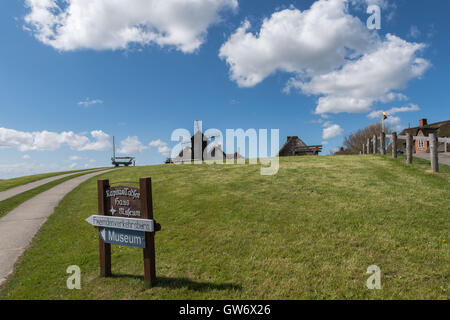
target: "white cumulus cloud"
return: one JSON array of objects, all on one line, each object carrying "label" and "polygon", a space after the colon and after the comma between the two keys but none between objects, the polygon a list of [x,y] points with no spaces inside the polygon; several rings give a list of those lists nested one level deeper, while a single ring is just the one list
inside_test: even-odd
[{"label": "white cumulus cloud", "polygon": [[130,137],[130,136],[121,141],[119,150],[118,148],[118,153],[123,154],[134,154],[139,153],[148,148],[142,144],[139,140],[137,136]]},{"label": "white cumulus cloud", "polygon": [[[392,108],[386,111],[385,111],[388,116],[391,116],[397,113],[409,112],[420,111],[420,107],[418,105],[410,103],[409,106],[397,107]],[[368,114],[368,117],[372,119],[377,119],[382,117],[383,111],[384,110],[375,110]]]},{"label": "white cumulus cloud", "polygon": [[166,142],[164,142],[159,139],[157,140],[151,141],[149,144],[149,146],[157,148],[158,152],[164,156],[169,156],[170,154],[171,149],[168,146]]},{"label": "white cumulus cloud", "polygon": [[285,93],[294,88],[307,95],[312,95],[318,98],[315,113],[324,116],[331,113],[359,113],[370,112],[376,102],[385,103],[396,100],[409,99],[399,91],[405,89],[409,81],[421,77],[430,66],[430,62],[420,57],[421,51],[425,48],[425,44],[408,42],[392,34],[388,34],[383,38],[368,30],[364,22],[349,13],[349,4],[376,3],[382,6],[388,6],[388,1],[336,0],[318,0],[307,10],[301,11],[293,7],[276,12],[264,20],[258,32],[249,32],[250,24],[247,20],[233,33],[220,49],[219,56],[226,61],[230,69],[230,78],[241,87],[253,87],[276,72],[285,72],[293,75],[285,87]]},{"label": "white cumulus cloud", "polygon": [[388,117],[385,121],[385,125],[393,130],[398,130],[398,131],[403,129],[403,127],[401,123],[401,119],[399,117],[391,116],[392,117]]},{"label": "white cumulus cloud", "polygon": [[81,49],[108,50],[125,49],[134,44],[147,45],[152,43],[162,46],[170,46],[186,53],[190,53],[198,49],[205,40],[207,31],[210,26],[220,21],[222,11],[226,9],[235,10],[238,6],[238,0],[94,0],[25,0],[28,13],[25,17],[26,28],[30,30],[38,40],[58,50],[67,51]]},{"label": "white cumulus cloud", "polygon": [[[400,107],[395,107],[385,111],[388,116],[388,118],[384,121],[385,125],[393,130],[402,130],[403,128],[400,117],[394,115],[398,113],[411,112],[420,111],[420,107],[416,104],[410,103],[409,105]],[[381,119],[382,117],[383,110],[375,110],[368,114],[367,117],[373,119]]]},{"label": "white cumulus cloud", "polygon": [[330,123],[331,122],[328,122],[324,124],[324,126],[322,138],[326,140],[329,139],[336,138],[334,137],[342,136],[344,133],[344,131],[339,125]]},{"label": "white cumulus cloud", "polygon": [[353,113],[369,112],[374,102],[386,102],[398,99],[404,99],[403,95],[396,94],[395,90],[405,89],[409,80],[421,77],[431,64],[427,60],[417,57],[417,52],[425,46],[421,44],[407,42],[393,35],[388,34],[385,41],[381,43],[379,47],[355,61],[346,63],[341,69],[313,77],[307,82],[293,80],[291,85],[299,88],[305,93],[323,96],[319,98],[316,110],[317,114],[346,112]]},{"label": "white cumulus cloud", "polygon": [[71,131],[58,133],[48,131],[26,132],[0,127],[0,148],[14,148],[20,151],[27,151],[32,150],[37,151],[52,150],[56,150],[65,145],[69,146],[73,150],[80,151],[95,150],[97,151],[110,149],[112,145],[110,139],[109,135],[100,130],[95,130],[90,132],[92,139],[85,135],[75,133]]},{"label": "white cumulus cloud", "polygon": [[258,33],[254,34],[248,31],[250,23],[246,20],[220,49],[219,56],[227,62],[230,68],[230,77],[242,87],[250,87],[259,83],[269,76],[277,71],[314,74],[328,71],[335,68],[344,63],[347,56],[357,57],[368,44],[368,40],[372,37],[365,25],[357,18],[346,12],[347,1],[337,0],[326,1],[321,0],[314,3],[309,10],[301,11],[292,7],[284,10],[273,13],[271,17],[264,20]]}]

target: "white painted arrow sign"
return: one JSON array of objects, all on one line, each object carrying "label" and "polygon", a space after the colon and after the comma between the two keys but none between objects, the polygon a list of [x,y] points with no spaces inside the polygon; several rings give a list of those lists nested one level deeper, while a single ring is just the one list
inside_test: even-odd
[{"label": "white painted arrow sign", "polygon": [[145,248],[145,232],[132,230],[128,230],[112,228],[100,228],[100,235],[103,240],[106,243],[129,246],[141,248]]},{"label": "white painted arrow sign", "polygon": [[154,232],[154,220],[116,217],[97,215],[93,215],[86,219],[87,222],[94,226],[99,227],[113,228],[120,229],[140,231],[149,232]]}]

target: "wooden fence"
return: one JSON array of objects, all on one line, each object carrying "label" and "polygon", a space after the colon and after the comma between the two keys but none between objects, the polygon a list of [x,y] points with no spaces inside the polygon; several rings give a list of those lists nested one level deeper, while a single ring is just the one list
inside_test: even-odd
[{"label": "wooden fence", "polygon": [[430,146],[431,166],[433,172],[439,172],[439,155],[438,150],[439,142],[442,142],[446,144],[444,149],[447,150],[447,144],[450,143],[450,138],[438,138],[435,133],[430,133],[428,137],[420,136],[412,136],[411,134],[403,135],[398,135],[395,131],[391,135],[387,135],[383,132],[378,138],[375,134],[372,139],[367,139],[367,141],[362,147],[362,154],[374,154],[381,153],[382,155],[386,155],[386,138],[392,139],[392,157],[397,159],[398,149],[398,140],[406,140],[406,162],[411,165],[413,161],[414,145],[414,141],[428,141]]}]

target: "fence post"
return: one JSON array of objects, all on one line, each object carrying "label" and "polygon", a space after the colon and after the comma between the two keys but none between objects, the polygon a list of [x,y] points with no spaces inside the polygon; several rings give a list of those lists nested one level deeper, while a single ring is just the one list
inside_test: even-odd
[{"label": "fence post", "polygon": [[[111,277],[111,244],[105,243],[99,234],[99,245],[100,267],[100,275],[103,277]],[[110,188],[109,180],[97,180],[98,196],[98,215],[104,215],[109,216],[111,215],[109,203],[108,199],[106,197],[106,190]]]},{"label": "fence post", "polygon": [[406,144],[406,161],[408,164],[412,164],[413,148],[413,136],[409,133],[407,133]]},{"label": "fence post", "polygon": [[436,134],[435,133],[431,133],[429,134],[430,142],[430,156],[432,171],[436,173],[439,172],[438,153],[438,139]]},{"label": "fence post", "polygon": [[371,150],[370,149],[370,140],[368,137],[367,141],[366,145],[367,143],[367,154],[370,154]]},{"label": "fence post", "polygon": [[[156,278],[155,250],[155,232],[145,232],[145,242],[146,246],[143,250],[144,262],[144,276],[145,282],[151,286],[153,286],[155,282]],[[152,188],[151,178],[140,178],[139,183],[140,183],[141,203],[142,219],[149,219],[154,220],[153,213]]]},{"label": "fence post", "polygon": [[363,144],[362,147],[362,154],[365,154],[365,144]]},{"label": "fence post", "polygon": [[392,157],[396,159],[397,157],[397,134],[398,133],[394,132],[392,134]]},{"label": "fence post", "polygon": [[377,137],[375,134],[373,137],[373,154],[376,154],[377,152],[378,147],[377,144]]},{"label": "fence post", "polygon": [[382,155],[386,155],[386,145],[385,147],[386,136],[385,132],[382,132],[381,135],[380,139],[381,147],[380,146],[381,153]]}]

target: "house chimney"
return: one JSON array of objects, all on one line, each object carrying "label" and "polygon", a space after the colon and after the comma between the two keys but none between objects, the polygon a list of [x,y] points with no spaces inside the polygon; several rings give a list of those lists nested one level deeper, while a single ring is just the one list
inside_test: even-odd
[{"label": "house chimney", "polygon": [[427,119],[420,119],[419,122],[420,127],[428,126],[427,125]]}]

